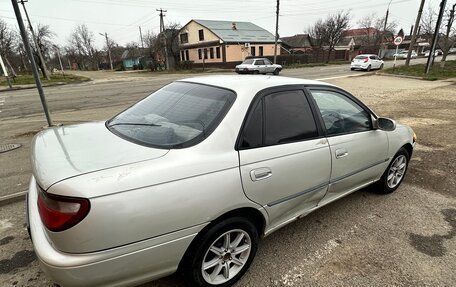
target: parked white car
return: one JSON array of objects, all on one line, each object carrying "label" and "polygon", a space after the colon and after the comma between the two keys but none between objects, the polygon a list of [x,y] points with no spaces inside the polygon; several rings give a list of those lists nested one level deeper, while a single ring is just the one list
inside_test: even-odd
[{"label": "parked white car", "polygon": [[189,286],[231,286],[246,272],[256,253],[259,240],[298,218],[368,185],[375,183],[377,193],[390,193],[396,190],[404,178],[416,139],[411,128],[380,117],[355,97],[338,87],[322,82],[282,77],[244,76],[243,75],[199,77],[176,81],[162,88],[108,121],[50,128],[36,135],[31,146],[33,172],[27,199],[28,225],[36,255],[47,275],[62,286],[133,286],[168,275],[181,269]]},{"label": "parked white car", "polygon": [[235,68],[235,72],[239,74],[262,74],[273,73],[274,75],[278,75],[282,69],[281,65],[271,63],[267,58],[251,58],[253,59],[248,59],[244,60],[242,64],[236,66]]},{"label": "parked white car", "polygon": [[372,69],[383,69],[384,63],[385,62],[376,55],[370,54],[362,54],[357,56],[352,60],[351,65],[351,67],[350,65],[351,70],[359,69],[363,69],[364,70],[369,71]]},{"label": "parked white car", "polygon": [[[439,55],[443,55],[443,51],[441,49],[437,49],[434,51],[434,55],[435,57]],[[429,57],[430,51],[431,50],[428,50],[424,52],[424,56],[427,57]]]},{"label": "parked white car", "polygon": [[[393,55],[394,56],[398,58],[399,59],[407,59],[408,53],[408,51],[402,51],[398,53]],[[416,51],[413,50],[411,53],[411,59],[416,59],[418,55],[416,52]]]}]

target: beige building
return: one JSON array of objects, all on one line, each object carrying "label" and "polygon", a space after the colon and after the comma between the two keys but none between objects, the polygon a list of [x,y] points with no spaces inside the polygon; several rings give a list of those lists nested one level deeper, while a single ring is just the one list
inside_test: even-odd
[{"label": "beige building", "polygon": [[[252,56],[274,56],[274,35],[262,28],[252,23],[248,22],[215,21],[211,20],[192,20],[179,31],[179,39],[180,57],[181,61],[191,61],[198,66],[205,64],[207,66],[228,67],[232,67],[241,62],[247,57]],[[277,48],[277,54],[280,54],[280,41]]]}]

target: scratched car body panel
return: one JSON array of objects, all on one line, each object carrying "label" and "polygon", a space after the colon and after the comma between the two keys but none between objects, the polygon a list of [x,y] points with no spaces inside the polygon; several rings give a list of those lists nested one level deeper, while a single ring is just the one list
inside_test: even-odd
[{"label": "scratched car body panel", "polygon": [[358,100],[342,89],[322,82],[281,77],[211,76],[192,78],[171,83],[108,121],[53,128],[39,134],[34,138],[32,150],[33,175],[28,194],[28,209],[31,237],[42,267],[53,280],[64,286],[131,286],[168,275],[181,268],[189,282],[196,286],[231,286],[244,274],[255,256],[258,240],[290,222],[339,198],[375,182],[385,184],[379,188],[385,192],[393,192],[402,181],[416,139],[410,128],[378,116]]}]

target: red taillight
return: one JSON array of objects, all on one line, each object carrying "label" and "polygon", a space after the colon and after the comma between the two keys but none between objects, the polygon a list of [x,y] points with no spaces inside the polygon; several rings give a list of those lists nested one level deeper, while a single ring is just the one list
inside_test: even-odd
[{"label": "red taillight", "polygon": [[62,231],[74,226],[83,220],[90,210],[90,204],[89,200],[81,198],[67,197],[60,196],[49,194],[41,190],[40,189],[38,196],[38,208],[41,219],[44,225],[51,231],[57,232]]},{"label": "red taillight", "polygon": [[367,58],[365,58],[363,62],[366,63],[367,63],[369,59]]}]

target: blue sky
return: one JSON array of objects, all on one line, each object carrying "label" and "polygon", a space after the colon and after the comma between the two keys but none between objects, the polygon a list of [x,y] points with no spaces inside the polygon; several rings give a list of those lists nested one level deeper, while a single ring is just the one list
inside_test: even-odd
[{"label": "blue sky", "polygon": [[[158,1],[152,0],[30,0],[25,4],[34,25],[38,23],[49,25],[56,34],[55,42],[60,45],[65,45],[70,33],[77,24],[85,23],[95,35],[97,47],[101,48],[104,38],[98,34],[107,32],[110,37],[120,44],[139,40],[139,25],[143,32],[149,30],[159,32],[159,20],[157,8],[167,9],[165,23],[177,22],[183,25],[192,19],[226,20],[233,21],[250,21],[274,33],[276,0],[251,0],[247,1],[233,0],[201,0],[197,1],[179,0]],[[280,36],[289,36],[303,32],[308,27],[317,20],[337,11],[350,9],[353,17],[351,26],[356,28],[358,20],[367,15],[374,13],[384,15],[390,0],[281,0],[279,31]],[[408,32],[416,16],[420,0],[392,0],[390,8],[390,19],[395,21]],[[0,0],[0,17],[13,27],[17,26],[10,0]],[[426,5],[438,11],[439,0],[427,0]],[[453,0],[449,0],[447,5],[453,4]]]}]

